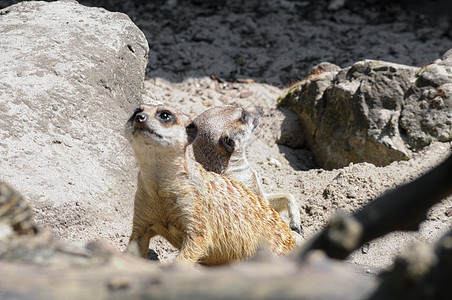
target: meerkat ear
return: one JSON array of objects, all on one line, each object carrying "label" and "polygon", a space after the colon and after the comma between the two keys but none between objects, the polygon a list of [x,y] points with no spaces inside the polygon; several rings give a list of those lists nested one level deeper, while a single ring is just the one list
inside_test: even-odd
[{"label": "meerkat ear", "polygon": [[260,117],[262,117],[264,113],[263,109],[261,107],[257,106],[255,108],[254,106],[252,110],[253,112],[254,113]]},{"label": "meerkat ear", "polygon": [[187,136],[188,143],[190,144],[194,141],[196,137],[198,132],[198,128],[196,126],[192,121],[186,128]]},{"label": "meerkat ear", "polygon": [[260,120],[260,119],[263,115],[263,109],[260,107],[249,107],[245,109],[249,112],[248,113],[252,114],[253,118],[253,123],[252,121],[253,126],[253,130],[251,131],[254,131],[259,124]]},{"label": "meerkat ear", "polygon": [[226,151],[232,154],[234,152],[235,148],[235,141],[228,136],[224,136],[221,138],[221,142],[224,147],[225,147]]}]

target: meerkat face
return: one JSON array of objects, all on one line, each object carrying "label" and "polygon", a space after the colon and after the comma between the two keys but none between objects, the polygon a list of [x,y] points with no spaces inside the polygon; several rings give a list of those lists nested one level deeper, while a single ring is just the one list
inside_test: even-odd
[{"label": "meerkat face", "polygon": [[190,124],[190,118],[173,107],[159,105],[145,105],[136,109],[127,122],[125,128],[125,136],[131,144],[134,149],[141,148],[153,148],[160,147],[167,148],[184,149],[187,144],[191,142],[196,134],[196,128]]},{"label": "meerkat face", "polygon": [[259,124],[259,120],[262,114],[262,109],[255,107],[246,109],[228,105],[230,106],[215,107],[204,112],[196,118],[193,122],[198,129],[198,135],[193,144],[194,147],[206,147],[206,143],[212,144],[219,148],[218,151],[223,150],[230,154],[234,152],[245,148],[248,143],[252,133]]}]

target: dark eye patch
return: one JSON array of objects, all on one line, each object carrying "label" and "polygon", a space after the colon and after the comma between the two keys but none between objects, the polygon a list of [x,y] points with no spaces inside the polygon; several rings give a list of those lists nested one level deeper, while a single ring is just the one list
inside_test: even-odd
[{"label": "dark eye patch", "polygon": [[243,111],[241,116],[240,121],[243,123],[247,123],[249,119],[249,113],[245,111]]},{"label": "dark eye patch", "polygon": [[231,155],[235,150],[235,141],[231,138],[229,136],[225,136],[221,138],[221,142],[228,153],[229,152]]},{"label": "dark eye patch", "polygon": [[173,114],[170,111],[166,110],[161,110],[156,113],[156,116],[159,121],[164,124],[173,123],[175,122],[175,118]]},{"label": "dark eye patch", "polygon": [[188,142],[191,143],[195,140],[198,130],[197,126],[192,122],[186,128]]}]

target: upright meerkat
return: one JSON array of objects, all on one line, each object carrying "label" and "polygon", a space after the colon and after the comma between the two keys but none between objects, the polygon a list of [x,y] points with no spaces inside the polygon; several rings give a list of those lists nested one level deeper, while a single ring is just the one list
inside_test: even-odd
[{"label": "upright meerkat", "polygon": [[144,258],[148,252],[149,240],[156,235],[161,235],[181,251],[175,260],[191,264],[197,262],[208,265],[222,264],[252,256],[255,252],[260,242],[264,241],[275,255],[286,254],[296,247],[288,226],[271,207],[268,203],[240,184],[216,173],[206,171],[200,164],[189,157],[187,146],[195,137],[197,129],[184,114],[171,107],[159,105],[146,105],[136,110],[125,125],[125,134],[133,149],[139,166],[138,183],[134,205],[133,225],[130,243],[137,242],[141,254]]},{"label": "upright meerkat", "polygon": [[243,109],[235,106],[227,105],[228,106],[215,107],[205,111],[192,121],[198,129],[197,136],[191,145],[195,159],[202,164],[206,170],[215,172],[221,174],[242,184],[248,188],[260,197],[269,202],[271,207],[279,212],[287,208],[289,215],[289,224],[291,229],[297,233],[302,234],[301,218],[299,208],[293,195],[289,194],[264,194],[259,178],[255,171],[251,168],[246,156],[246,149],[250,140],[252,133],[259,123],[262,113],[260,109],[256,108]]}]

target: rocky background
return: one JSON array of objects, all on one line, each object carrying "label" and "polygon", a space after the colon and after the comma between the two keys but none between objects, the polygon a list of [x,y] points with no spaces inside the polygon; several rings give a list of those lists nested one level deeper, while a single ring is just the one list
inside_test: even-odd
[{"label": "rocky background", "polygon": [[[413,179],[444,159],[451,151],[451,67],[452,29],[448,1],[163,1],[93,1],[80,3],[125,12],[128,16],[79,5],[71,1],[23,3],[0,10],[0,29],[2,40],[0,47],[0,178],[14,186],[31,202],[38,224],[49,228],[57,238],[81,244],[97,239],[108,240],[116,249],[124,249],[130,232],[136,166],[131,151],[121,133],[123,124],[136,105],[156,99],[177,106],[193,117],[209,107],[226,104],[263,106],[265,113],[259,131],[249,150],[250,161],[260,174],[266,192],[292,192],[299,201],[307,239],[319,231],[338,210],[355,211],[386,190]],[[398,232],[372,242],[352,255],[348,261],[372,273],[389,266],[395,256],[416,240],[431,243],[450,227],[452,202],[450,198],[431,209],[419,232],[411,233]],[[177,252],[163,240],[156,238],[151,245],[162,261],[170,262]],[[13,1],[0,1],[0,7],[8,7]]]}]

